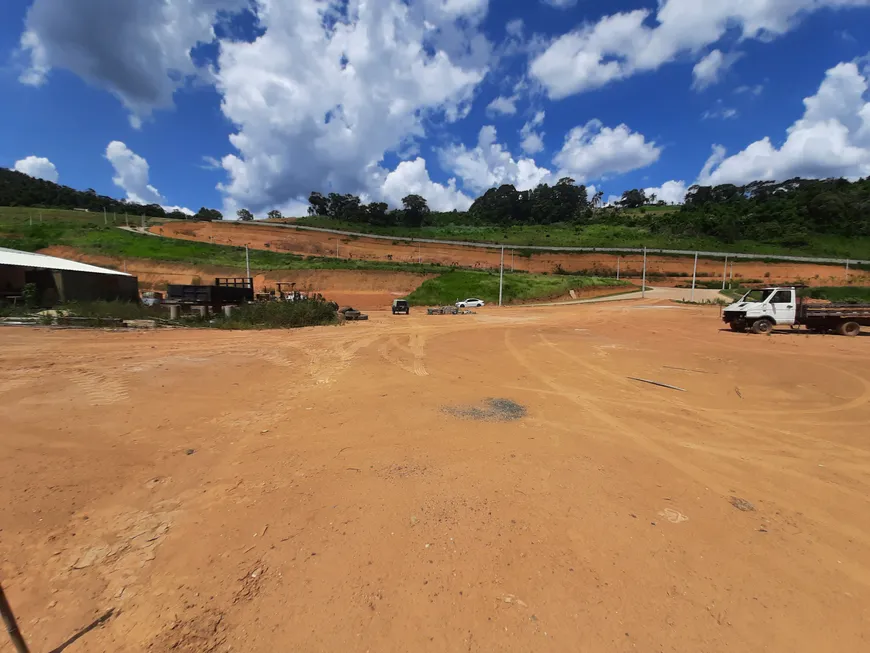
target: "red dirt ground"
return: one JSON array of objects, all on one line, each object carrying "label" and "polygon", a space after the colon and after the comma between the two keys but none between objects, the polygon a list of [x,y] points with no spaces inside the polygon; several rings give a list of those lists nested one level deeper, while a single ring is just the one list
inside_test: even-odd
[{"label": "red dirt ground", "polygon": [[[470,316],[372,315],[371,322],[292,331],[232,332],[181,329],[137,332],[2,327],[0,371],[0,577],[33,651],[50,651],[76,637],[65,653],[454,652],[692,652],[849,653],[869,650],[870,623],[870,339],[779,332],[769,337],[723,332],[716,308],[626,303],[549,308],[485,308]],[[506,422],[461,420],[454,412],[494,396],[525,406],[526,417]],[[682,387],[681,393],[628,379],[648,378]],[[93,630],[85,628],[111,608],[115,615]]]}]

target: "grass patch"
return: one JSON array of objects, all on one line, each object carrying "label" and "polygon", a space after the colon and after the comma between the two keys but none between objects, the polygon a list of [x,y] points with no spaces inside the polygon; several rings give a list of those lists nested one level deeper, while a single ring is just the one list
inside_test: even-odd
[{"label": "grass patch", "polygon": [[[193,266],[206,265],[228,267],[244,270],[246,265],[244,248],[136,234],[116,228],[109,217],[109,226],[102,224],[102,215],[55,210],[43,210],[43,223],[36,221],[31,227],[28,216],[10,216],[10,210],[0,208],[0,246],[27,251],[37,251],[53,245],[66,245],[87,253],[129,259],[144,259],[183,263]],[[303,257],[298,255],[251,249],[249,253],[251,267],[258,270],[311,269],[373,270],[415,272],[422,274],[442,272],[446,267],[436,264],[417,264],[337,259],[326,257]]]},{"label": "grass patch", "polygon": [[296,328],[311,326],[338,324],[337,307],[335,303],[310,299],[294,302],[264,302],[245,304],[232,311],[231,317],[217,316],[210,322],[213,327],[224,329],[251,329]]},{"label": "grass patch", "polygon": [[62,311],[67,311],[73,316],[89,318],[108,318],[126,320],[151,319],[161,319],[167,317],[167,311],[159,306],[146,306],[135,302],[113,301],[92,301],[88,302],[70,302],[56,305],[53,310]]},{"label": "grass patch", "polygon": [[856,303],[870,303],[870,288],[862,287],[843,286],[841,287],[827,287],[807,288],[799,290],[798,294],[802,297],[827,300],[833,302]]},{"label": "grass patch", "polygon": [[[775,243],[766,243],[753,240],[740,240],[726,243],[711,237],[676,237],[661,233],[652,233],[647,227],[606,224],[601,223],[582,226],[567,224],[506,226],[507,227],[452,224],[416,228],[400,227],[377,227],[316,216],[296,219],[293,224],[398,237],[494,243],[521,248],[525,246],[556,247],[613,247],[667,249],[754,254],[761,259],[766,255],[785,255],[870,260],[870,237],[848,237],[811,234],[808,245],[797,247],[788,247]],[[659,215],[673,212],[675,207],[646,207],[647,212]],[[464,217],[457,214],[457,221]]]},{"label": "grass patch", "polygon": [[[410,305],[423,306],[448,305],[460,300],[472,297],[480,298],[488,303],[497,303],[499,292],[499,275],[495,273],[460,270],[455,270],[426,281],[407,297]],[[569,290],[601,286],[623,287],[627,283],[611,279],[563,275],[554,276],[535,274],[506,274],[504,278],[503,299],[504,303],[535,299],[547,299],[567,294]]]}]

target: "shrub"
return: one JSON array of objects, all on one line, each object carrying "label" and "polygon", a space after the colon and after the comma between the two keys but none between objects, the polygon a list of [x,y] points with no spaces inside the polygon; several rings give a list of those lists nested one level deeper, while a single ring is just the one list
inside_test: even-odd
[{"label": "shrub", "polygon": [[212,323],[216,328],[234,329],[297,328],[301,327],[334,324],[338,322],[337,311],[338,307],[335,303],[312,299],[293,302],[260,302],[245,304],[236,308],[229,319],[221,314],[215,317]]}]

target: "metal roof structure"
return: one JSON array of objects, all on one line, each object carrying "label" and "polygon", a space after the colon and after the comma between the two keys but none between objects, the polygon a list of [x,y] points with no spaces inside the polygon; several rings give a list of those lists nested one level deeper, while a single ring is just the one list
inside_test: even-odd
[{"label": "metal roof structure", "polygon": [[62,258],[35,253],[16,250],[0,247],[0,265],[44,269],[70,271],[123,276],[132,276],[126,273],[115,270],[104,268]]}]

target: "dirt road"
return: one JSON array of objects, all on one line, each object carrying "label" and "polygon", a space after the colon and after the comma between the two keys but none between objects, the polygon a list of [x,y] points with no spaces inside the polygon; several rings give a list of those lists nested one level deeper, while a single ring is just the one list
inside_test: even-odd
[{"label": "dirt road", "polygon": [[[435,263],[485,269],[496,269],[500,263],[500,252],[471,247],[423,243],[418,244],[367,238],[350,238],[327,233],[302,231],[284,227],[227,222],[199,223],[171,222],[151,228],[152,233],[169,237],[228,245],[248,245],[254,248],[305,255],[411,263]],[[727,276],[738,282],[751,280],[764,283],[781,284],[798,282],[814,286],[855,284],[870,285],[870,272],[855,270],[848,271],[843,267],[797,263],[767,263],[760,261],[739,261],[727,269]],[[506,262],[512,269],[549,274],[558,268],[567,272],[595,272],[614,277],[618,266],[623,277],[641,278],[643,259],[641,254],[622,256],[599,253],[536,253],[524,257],[522,247],[508,252]],[[656,255],[650,255],[648,262],[648,272],[657,284],[684,284],[693,272],[694,259]],[[697,272],[702,280],[722,280],[723,259],[700,259]]]},{"label": "dirt road", "polygon": [[[823,653],[868,650],[870,622],[870,335],[853,339],[785,333],[765,337],[722,332],[716,309],[636,302],[549,308],[483,309],[473,316],[373,315],[370,323],[265,333],[174,330],[136,333],[4,328],[0,336],[0,577],[34,651],[50,651],[77,636],[66,652],[463,651],[666,651]],[[487,398],[507,399],[526,408],[525,417],[504,410],[486,405]],[[679,392],[628,380],[631,375],[685,388]],[[114,614],[88,633],[82,630],[112,608]]]}]

